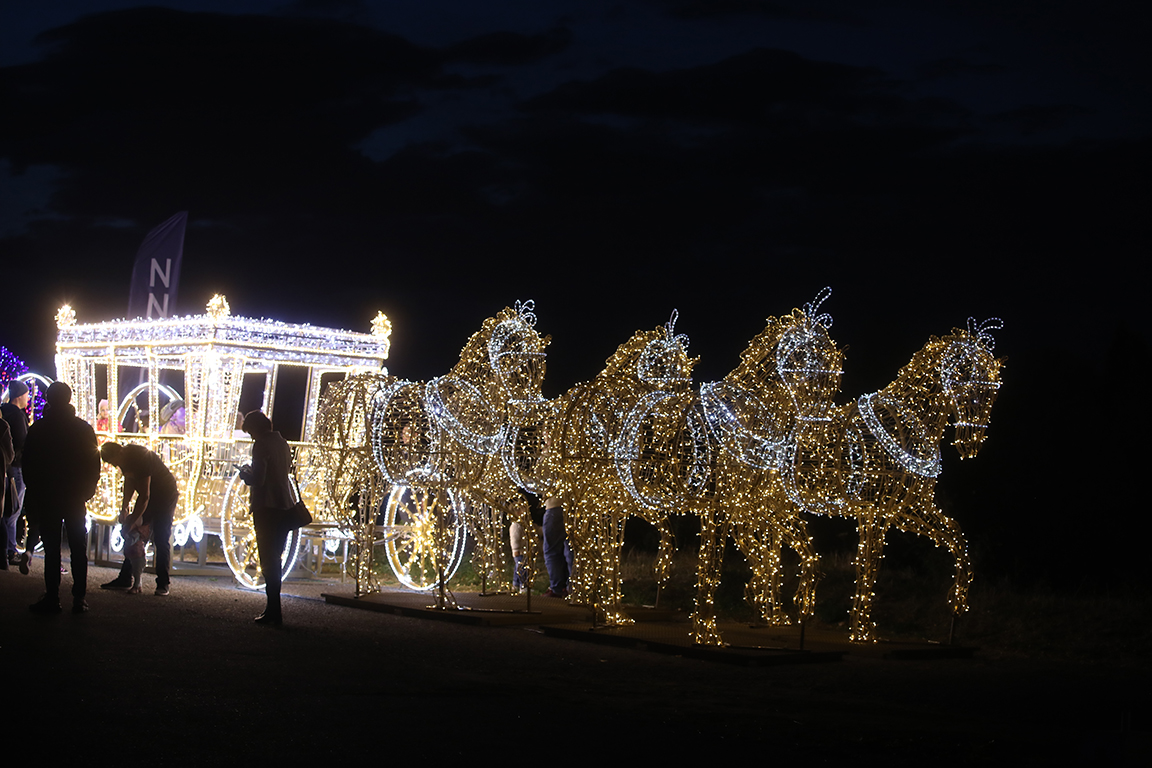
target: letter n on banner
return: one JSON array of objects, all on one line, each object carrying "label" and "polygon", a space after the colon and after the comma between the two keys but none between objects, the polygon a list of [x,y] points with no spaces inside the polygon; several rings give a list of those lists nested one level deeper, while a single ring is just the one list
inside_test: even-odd
[{"label": "letter n on banner", "polygon": [[133,271],[127,317],[166,318],[175,310],[175,306],[188,211],[183,211],[173,216],[150,232],[138,251]]}]

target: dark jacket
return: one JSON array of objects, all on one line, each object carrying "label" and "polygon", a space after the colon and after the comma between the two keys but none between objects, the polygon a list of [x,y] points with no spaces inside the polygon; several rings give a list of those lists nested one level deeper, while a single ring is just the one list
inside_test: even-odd
[{"label": "dark jacket", "polygon": [[11,433],[11,438],[16,457],[12,462],[13,466],[22,467],[22,452],[28,429],[27,417],[24,411],[11,403],[2,403],[0,407],[0,416],[8,423]]},{"label": "dark jacket", "polygon": [[2,455],[2,465],[0,465],[0,480],[5,476],[9,468],[13,463],[15,453],[10,428],[6,420],[0,418],[0,455]]},{"label": "dark jacket", "polygon": [[75,416],[75,409],[70,405],[57,405],[45,409],[44,416],[29,427],[23,450],[23,474],[28,493],[38,499],[72,504],[85,502],[94,495],[100,477],[101,465],[95,433],[89,424]]},{"label": "dark jacket", "polygon": [[284,510],[293,506],[296,500],[289,478],[291,459],[290,447],[279,432],[272,431],[255,437],[250,468],[241,475],[244,482],[250,486],[250,504],[253,509],[265,508],[279,510]]}]

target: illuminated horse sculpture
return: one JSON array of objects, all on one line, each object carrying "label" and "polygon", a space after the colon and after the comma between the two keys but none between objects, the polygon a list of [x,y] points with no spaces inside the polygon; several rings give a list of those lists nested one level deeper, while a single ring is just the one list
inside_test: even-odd
[{"label": "illuminated horse sculpture", "polygon": [[[471,523],[479,542],[479,560],[495,562],[504,543],[491,522],[491,501],[508,501],[512,484],[491,482],[493,462],[501,467],[512,426],[523,428],[525,404],[540,401],[539,389],[544,370],[544,350],[550,339],[535,332],[532,302],[518,304],[483,322],[482,328],[466,342],[458,362],[449,373],[426,382],[394,381],[375,392],[372,405],[372,446],[377,465],[393,489],[388,500],[384,523],[388,529],[403,532],[387,550],[393,567],[406,585],[415,588],[442,587],[462,558],[466,527]],[[513,447],[524,453],[524,440],[512,438]],[[529,536],[535,535],[530,523],[524,527]]]},{"label": "illuminated horse sculpture", "polygon": [[831,293],[826,287],[814,301],[780,318],[771,318],[742,354],[740,364],[721,381],[700,386],[700,404],[703,418],[718,448],[715,468],[714,505],[701,507],[701,543],[694,631],[696,643],[715,644],[722,642],[715,624],[714,593],[718,584],[726,534],[730,533],[751,567],[754,576],[745,591],[749,601],[759,606],[763,620],[772,625],[790,624],[780,597],[784,573],[780,554],[785,545],[795,551],[800,561],[800,578],[794,598],[801,621],[814,610],[818,560],[797,503],[788,496],[782,477],[794,458],[797,442],[812,423],[826,423],[841,381],[843,355],[828,335],[831,319],[827,314],[816,315],[820,305]]},{"label": "illuminated horse sculpture", "polygon": [[[666,580],[673,547],[668,517],[672,513],[699,515],[702,529],[694,637],[697,643],[720,644],[713,601],[726,534],[730,531],[756,571],[750,590],[768,622],[788,623],[779,601],[781,578],[780,548],[790,546],[800,556],[802,573],[796,599],[802,616],[811,614],[818,561],[797,508],[784,518],[779,510],[788,503],[778,472],[786,446],[793,445],[799,414],[824,413],[838,387],[840,353],[827,337],[826,324],[813,323],[800,310],[778,321],[773,318],[745,354],[741,366],[723,382],[703,387],[712,410],[722,409],[728,418],[718,441],[690,381],[696,360],[687,358],[687,337],[673,334],[676,315],[660,330],[638,333],[619,349],[596,379],[570,393],[561,441],[566,461],[566,504],[571,510],[570,536],[577,551],[576,602],[585,597],[609,624],[631,621],[619,610],[618,568],[624,521],[632,514],[641,517],[661,531],[661,547],[657,565],[658,584]],[[752,418],[755,430],[736,435],[741,418]],[[773,435],[771,456],[756,453],[769,442],[763,435]]]},{"label": "illuminated horse sculpture", "polygon": [[[486,586],[487,574],[503,575],[507,572],[505,554],[506,519],[520,524],[525,542],[523,575],[527,584],[532,582],[538,538],[536,526],[532,524],[526,493],[544,494],[545,482],[540,476],[547,435],[554,420],[555,402],[544,400],[541,389],[546,367],[546,349],[551,337],[541,337],[535,329],[534,302],[528,301],[503,310],[477,335],[484,344],[487,362],[487,398],[498,423],[498,437],[494,446],[490,446],[484,470],[478,480],[466,488],[468,522],[477,543],[472,560]],[[469,446],[457,441],[457,450]]]},{"label": "illuminated horse sculpture", "polygon": [[[740,365],[722,381],[702,385],[699,399],[690,388],[663,387],[642,397],[630,411],[614,450],[619,477],[647,518],[668,509],[699,515],[701,526],[696,608],[693,614],[693,638],[699,644],[719,644],[723,641],[716,625],[714,601],[726,538],[730,533],[752,567],[753,577],[746,590],[749,601],[759,606],[765,622],[784,625],[790,621],[779,598],[784,574],[780,554],[785,545],[797,552],[802,570],[795,599],[801,619],[812,613],[818,561],[797,506],[787,499],[779,471],[793,452],[799,423],[826,413],[839,386],[842,355],[827,335],[830,317],[814,313],[829,292],[827,288],[814,303],[778,319],[772,318],[743,354]],[[687,381],[687,373],[666,365],[668,381]],[[669,325],[665,347],[684,337],[673,338]]]},{"label": "illuminated horse sculpture", "polygon": [[888,528],[922,535],[948,550],[955,561],[955,577],[947,598],[955,615],[967,611],[967,592],[972,576],[965,539],[958,525],[937,508],[933,500],[936,478],[941,470],[939,446],[949,422],[955,427],[955,445],[963,459],[977,455],[999,386],[1001,360],[994,358],[991,331],[1003,326],[997,318],[978,325],[970,318],[968,330],[956,330],[941,338],[932,337],[888,386],[835,409],[828,421],[810,421],[798,436],[794,457],[787,465],[783,480],[790,500],[808,512],[856,518],[859,538],[856,560],[856,592],[851,613],[851,640],[864,642],[876,640],[871,616],[873,593]]},{"label": "illuminated horse sculpture", "polygon": [[[657,567],[658,584],[666,581],[674,542],[666,519],[671,507],[658,502],[648,504],[642,492],[637,496],[637,478],[630,474],[636,462],[623,456],[631,424],[626,420],[636,407],[654,398],[661,400],[691,398],[691,370],[697,361],[686,356],[686,337],[673,335],[674,315],[668,326],[636,333],[609,358],[603,370],[591,381],[573,388],[560,399],[559,414],[548,459],[566,515],[566,530],[576,559],[570,582],[570,602],[589,605],[597,618],[612,626],[633,622],[620,608],[620,560],[625,520],[635,514],[656,526],[662,536]],[[648,466],[664,466],[662,461]]]}]

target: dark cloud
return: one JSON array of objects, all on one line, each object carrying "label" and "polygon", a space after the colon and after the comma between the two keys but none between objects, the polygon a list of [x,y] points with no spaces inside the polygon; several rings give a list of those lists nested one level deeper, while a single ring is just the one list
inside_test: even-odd
[{"label": "dark cloud", "polygon": [[986,62],[974,62],[967,58],[959,56],[954,56],[927,61],[917,66],[917,73],[920,77],[931,80],[966,75],[979,75],[984,76],[1001,74],[1007,70],[1004,65]]},{"label": "dark cloud", "polygon": [[[16,168],[59,169],[45,218],[5,244],[7,251],[37,259],[71,251],[99,263],[127,263],[147,228],[183,208],[192,211],[184,289],[193,310],[214,290],[225,290],[245,312],[358,328],[388,294],[392,309],[430,326],[491,312],[491,304],[558,291],[570,302],[583,295],[627,309],[628,315],[597,315],[592,324],[644,327],[679,305],[684,319],[710,316],[713,303],[758,317],[805,300],[824,284],[850,285],[858,320],[895,311],[890,301],[867,305],[865,297],[899,295],[903,311],[957,324],[972,311],[1000,312],[977,288],[989,270],[954,266],[992,260],[1008,284],[1019,285],[1057,230],[1059,247],[1088,248],[1096,219],[1132,214],[1142,198],[1124,163],[1148,164],[1142,145],[1054,148],[1041,153],[980,147],[977,116],[951,100],[924,98],[880,69],[813,60],[788,51],[755,49],[699,66],[660,70],[626,68],[554,87],[545,82],[521,100],[444,69],[456,63],[498,65],[520,76],[581,42],[564,32],[482,35],[436,50],[388,34],[330,20],[228,16],[145,10],[90,17],[43,37],[50,52],[42,62],[0,70],[0,87],[14,108],[0,132],[0,151]],[[376,161],[359,149],[366,137],[396,128],[408,138]],[[568,354],[573,378],[622,340],[607,329],[601,346]],[[733,356],[739,343],[712,321],[713,342]],[[484,107],[436,118],[474,95]],[[318,283],[335,292],[331,301],[316,301]],[[468,329],[444,326],[447,339]]]},{"label": "dark cloud", "polygon": [[373,17],[367,3],[362,0],[295,0],[281,7],[280,13],[287,15],[336,19],[347,22],[365,23]]},{"label": "dark cloud", "polygon": [[583,113],[608,112],[633,116],[652,116],[715,120],[763,121],[771,118],[771,113],[781,104],[823,104],[843,99],[880,80],[880,71],[826,62],[814,62],[788,51],[760,49],[726,59],[713,65],[657,73],[638,69],[617,69],[591,83],[569,83],[551,93],[530,100],[526,106],[532,109],[570,110]]},{"label": "dark cloud", "polygon": [[339,23],[174,12],[151,9],[93,16],[42,36],[51,53],[40,63],[11,68],[0,75],[5,99],[18,119],[5,123],[0,148],[17,173],[29,165],[61,165],[69,178],[53,203],[59,212],[86,215],[116,215],[126,211],[153,211],[148,200],[162,200],[212,216],[282,204],[305,183],[312,202],[348,203],[367,180],[368,163],[353,147],[372,131],[410,116],[421,108],[413,88],[435,88],[443,81],[438,56],[394,36]]},{"label": "dark cloud", "polygon": [[508,66],[527,64],[563,51],[569,46],[572,36],[568,29],[561,27],[536,35],[525,35],[509,32],[495,32],[469,39],[448,47],[444,52],[445,59],[464,61],[469,63]]},{"label": "dark cloud", "polygon": [[862,23],[861,17],[855,14],[850,6],[846,7],[843,3],[826,1],[790,2],[779,0],[657,0],[674,17],[686,19],[701,19],[735,17],[753,15],[789,21],[813,20],[855,24]]},{"label": "dark cloud", "polygon": [[1057,130],[1078,119],[1092,114],[1092,110],[1074,105],[1028,105],[991,116],[990,122],[1007,126],[1025,136],[1033,136]]},{"label": "dark cloud", "polygon": [[[704,126],[757,132],[759,141],[787,137],[825,142],[832,133],[899,129],[903,132],[931,131],[938,142],[967,130],[968,109],[945,99],[906,96],[903,84],[891,81],[878,69],[809,60],[789,51],[758,49],[706,66],[657,73],[638,69],[617,69],[592,82],[570,83],[526,102],[524,108],[533,112],[572,112],[592,116],[609,114],[642,120],[673,120],[694,126],[681,132],[690,145],[709,135]],[[923,140],[917,140],[906,148],[912,151],[923,149]]]}]

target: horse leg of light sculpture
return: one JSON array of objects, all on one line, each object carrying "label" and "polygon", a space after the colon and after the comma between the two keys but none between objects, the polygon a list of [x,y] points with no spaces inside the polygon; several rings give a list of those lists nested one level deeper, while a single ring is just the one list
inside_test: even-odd
[{"label": "horse leg of light sculpture", "polygon": [[[513,508],[522,510],[522,514],[518,516],[518,521],[521,525],[523,533],[522,544],[522,582],[526,587],[527,610],[531,609],[531,594],[537,571],[537,553],[541,551],[540,546],[540,538],[537,527],[533,523],[530,512],[527,506]],[[570,585],[572,577],[570,573]]]},{"label": "horse leg of light sculpture", "polygon": [[794,600],[797,607],[799,620],[802,622],[814,614],[816,590],[820,576],[819,567],[819,556],[813,547],[805,522],[795,515],[791,515],[782,522],[790,547],[796,552],[800,560],[800,576]]},{"label": "horse leg of light sculpture", "polygon": [[596,550],[595,517],[588,514],[584,506],[584,496],[564,498],[565,522],[567,536],[574,558],[572,571],[569,575],[569,603],[576,605],[591,605],[593,601],[593,579],[597,569],[595,556]]},{"label": "horse leg of light sculpture", "polygon": [[930,501],[922,503],[917,509],[906,508],[895,518],[894,523],[900,531],[918,534],[927,537],[938,547],[943,546],[948,550],[954,561],[955,573],[953,583],[949,591],[948,600],[954,615],[965,613],[968,609],[967,596],[973,574],[967,550],[966,539],[959,526],[955,521],[944,514]]},{"label": "horse leg of light sculpture", "polygon": [[635,621],[620,609],[623,600],[621,572],[625,525],[630,512],[622,511],[612,517],[612,532],[614,539],[612,543],[611,595],[613,602],[612,622],[616,624],[631,625]]},{"label": "horse leg of light sculpture", "polygon": [[745,600],[758,609],[764,622],[773,626],[788,625],[790,621],[781,604],[780,597],[783,578],[780,553],[782,542],[781,531],[774,526],[745,521],[732,526],[733,537],[752,570],[752,577],[745,589]]},{"label": "horse leg of light sculpture", "polygon": [[851,627],[850,640],[856,642],[872,642],[876,640],[874,632],[876,625],[872,622],[871,614],[878,571],[882,555],[888,522],[887,518],[873,509],[867,509],[858,513],[858,547],[855,561],[856,575],[856,590],[851,613]]},{"label": "horse leg of light sculpture", "polygon": [[620,510],[614,510],[604,516],[599,531],[600,541],[598,542],[601,554],[594,595],[593,609],[607,626],[627,626],[635,622],[621,610],[620,569],[623,540],[624,524],[627,518],[627,512]]},{"label": "horse leg of light sculpture", "polygon": [[466,502],[464,506],[468,528],[473,535],[474,543],[472,556],[473,564],[481,578],[481,594],[488,594],[490,589],[497,592],[509,585],[502,583],[507,568],[505,549],[506,528],[502,524],[505,507],[488,498],[481,499],[479,494],[470,489],[466,496]]},{"label": "horse leg of light sculpture", "polygon": [[794,551],[799,559],[800,573],[794,600],[800,622],[813,614],[816,588],[819,577],[818,565],[819,559],[814,549],[804,521],[793,515],[772,519],[763,535],[749,534],[749,538],[758,544],[757,554],[750,558],[753,569],[753,578],[749,588],[765,622],[775,626],[790,625],[791,620],[784,610],[781,595],[785,575],[781,551],[786,546]]},{"label": "horse leg of light sculpture", "polygon": [[670,579],[672,560],[676,549],[674,537],[668,516],[662,516],[658,522],[657,526],[660,532],[660,540],[657,559],[654,569],[654,574],[656,582],[656,591],[655,608],[659,607],[660,597],[663,589]]},{"label": "horse leg of light sculpture", "polygon": [[728,527],[726,514],[717,509],[700,514],[701,527],[697,582],[697,593],[695,609],[692,615],[694,643],[702,645],[722,645],[723,641],[716,624],[715,593],[720,582],[723,557]]}]

